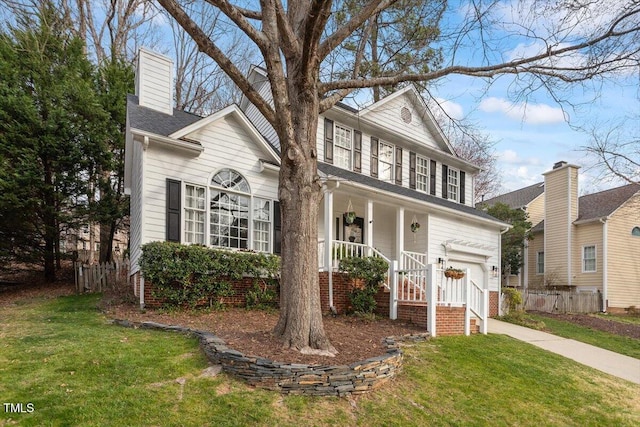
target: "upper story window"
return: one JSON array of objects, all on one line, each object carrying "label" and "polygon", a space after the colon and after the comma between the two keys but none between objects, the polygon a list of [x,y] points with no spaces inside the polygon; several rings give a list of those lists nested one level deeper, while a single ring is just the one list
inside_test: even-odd
[{"label": "upper story window", "polygon": [[633,235],[631,236],[636,236],[640,237],[640,227],[637,226],[633,228],[631,234]]},{"label": "upper story window", "polygon": [[346,127],[337,123],[325,117],[324,122],[324,162],[333,164],[341,168],[357,172],[361,172],[362,143],[362,134],[360,131]]},{"label": "upper story window", "polygon": [[583,272],[596,272],[596,246],[584,246],[583,249]]},{"label": "upper story window", "polygon": [[334,164],[342,168],[350,170],[352,169],[352,151],[353,147],[352,132],[351,130],[337,124],[335,125],[334,142]]},{"label": "upper story window", "polygon": [[429,184],[429,166],[430,162],[429,159],[423,157],[418,155],[416,158],[416,189],[423,192],[427,193],[430,189]]},{"label": "upper story window", "polygon": [[379,179],[385,181],[392,182],[394,178],[394,146],[390,144],[380,141],[379,146],[379,156],[378,161]]},{"label": "upper story window", "polygon": [[448,168],[447,183],[447,193],[448,199],[456,201],[460,200],[459,199],[459,188],[460,184],[459,179],[459,171],[450,167]]}]

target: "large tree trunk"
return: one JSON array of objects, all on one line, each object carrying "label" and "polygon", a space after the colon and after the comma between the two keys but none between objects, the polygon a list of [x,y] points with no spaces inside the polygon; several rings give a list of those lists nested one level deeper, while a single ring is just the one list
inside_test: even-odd
[{"label": "large tree trunk", "polygon": [[279,183],[279,195],[282,218],[282,259],[280,301],[280,317],[274,331],[277,336],[281,337],[285,346],[307,353],[334,354],[336,350],[329,341],[324,331],[320,301],[317,248],[318,205],[321,199],[321,186],[318,179],[316,157],[316,133],[318,118],[318,102],[313,93],[316,88],[313,82],[299,80],[294,82],[290,76],[287,89],[291,106],[291,116],[280,119],[277,127],[282,149],[282,159]]}]

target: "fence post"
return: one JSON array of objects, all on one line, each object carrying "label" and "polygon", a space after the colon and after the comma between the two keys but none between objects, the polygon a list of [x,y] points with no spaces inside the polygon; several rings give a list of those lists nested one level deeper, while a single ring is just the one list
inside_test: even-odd
[{"label": "fence post", "polygon": [[397,274],[398,268],[398,264],[397,260],[393,260],[390,265],[389,277],[390,297],[390,320],[396,320],[397,318],[398,300],[397,295],[398,279]]}]

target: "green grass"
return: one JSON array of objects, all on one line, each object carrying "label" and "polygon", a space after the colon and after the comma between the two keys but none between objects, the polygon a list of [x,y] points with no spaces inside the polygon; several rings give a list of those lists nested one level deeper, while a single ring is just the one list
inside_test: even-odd
[{"label": "green grass", "polygon": [[621,336],[602,331],[596,330],[583,326],[577,325],[573,323],[544,316],[531,314],[527,314],[527,316],[539,321],[543,321],[545,325],[545,330],[553,334],[566,338],[572,339],[632,357],[640,359],[640,340],[628,337]]},{"label": "green grass", "polygon": [[298,396],[283,397],[277,393],[253,389],[225,375],[209,378],[199,377],[207,364],[194,339],[176,333],[128,329],[111,325],[95,308],[97,296],[83,296],[22,302],[16,305],[0,306],[0,401],[15,403],[33,403],[35,412],[22,414],[6,413],[0,405],[0,425],[49,426],[274,426],[429,426],[450,425],[481,426],[640,425],[640,387],[601,373],[540,349],[500,335],[442,338],[405,347],[405,366],[401,376],[375,392],[356,398],[310,398]]},{"label": "green grass", "polygon": [[609,313],[597,313],[596,316],[603,319],[612,320],[619,322],[631,324],[640,325],[640,315],[637,314],[635,315],[613,314]]}]

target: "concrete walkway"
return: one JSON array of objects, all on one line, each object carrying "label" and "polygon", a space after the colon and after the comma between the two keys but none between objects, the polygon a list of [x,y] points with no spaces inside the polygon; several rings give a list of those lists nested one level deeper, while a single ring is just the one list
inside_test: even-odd
[{"label": "concrete walkway", "polygon": [[524,327],[493,319],[489,319],[488,327],[489,333],[504,334],[571,359],[585,365],[640,385],[640,360],[580,342]]}]

